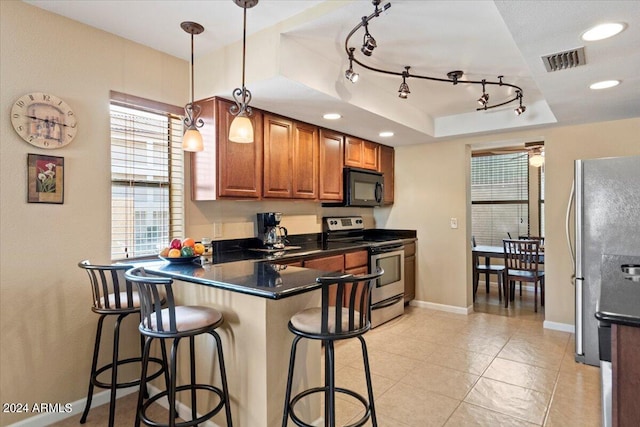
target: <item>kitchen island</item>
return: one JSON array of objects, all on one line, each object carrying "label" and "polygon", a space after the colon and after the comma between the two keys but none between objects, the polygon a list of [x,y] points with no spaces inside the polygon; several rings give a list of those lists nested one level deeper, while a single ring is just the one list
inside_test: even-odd
[{"label": "kitchen island", "polygon": [[[315,281],[316,277],[340,274],[304,268],[248,260],[213,265],[185,264],[170,264],[166,262],[140,263],[148,273],[174,279],[174,290],[181,304],[212,306],[223,313],[226,322],[218,330],[222,340],[231,400],[233,422],[235,426],[269,427],[281,425],[290,348],[293,337],[287,326],[290,317],[300,310],[320,305],[319,285]],[[303,339],[298,348],[294,387],[298,390],[321,384],[321,350],[319,342]],[[211,361],[208,356],[214,357],[215,352],[209,339],[198,343],[198,375],[204,375],[204,381],[211,381]],[[319,396],[298,405],[297,410],[302,419],[312,421],[321,417]],[[189,377],[185,365],[180,364],[179,381]],[[213,420],[220,425],[225,425],[224,414],[219,414]],[[214,381],[220,382],[216,374]]]}]

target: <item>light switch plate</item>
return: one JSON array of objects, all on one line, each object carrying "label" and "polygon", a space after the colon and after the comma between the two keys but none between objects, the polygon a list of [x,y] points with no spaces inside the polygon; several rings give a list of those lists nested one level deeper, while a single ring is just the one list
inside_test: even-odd
[{"label": "light switch plate", "polygon": [[222,236],[222,223],[218,222],[214,222],[213,227],[213,238],[221,238]]},{"label": "light switch plate", "polygon": [[457,218],[452,218],[454,217],[450,218],[450,227],[453,229],[457,229],[458,227],[458,222]]}]

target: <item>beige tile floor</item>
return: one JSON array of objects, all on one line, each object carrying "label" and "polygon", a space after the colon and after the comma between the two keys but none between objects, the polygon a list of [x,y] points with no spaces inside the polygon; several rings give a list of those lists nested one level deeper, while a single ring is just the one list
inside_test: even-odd
[{"label": "beige tile floor", "polygon": [[[533,313],[533,295],[527,291],[507,310],[499,303],[494,285],[489,295],[480,286],[473,314],[467,316],[408,306],[405,315],[368,332],[365,337],[368,344],[379,427],[472,426],[600,426],[600,393],[598,368],[575,363],[573,356],[574,340],[572,334],[543,329],[544,310]],[[336,380],[338,386],[352,388],[366,395],[359,343],[354,340],[336,345]],[[360,418],[363,409],[350,398],[338,396],[337,425],[345,425]],[[132,425],[136,394],[119,400],[117,425]],[[106,407],[92,409],[87,426],[106,426]],[[78,416],[58,423],[57,427],[78,425]]]}]

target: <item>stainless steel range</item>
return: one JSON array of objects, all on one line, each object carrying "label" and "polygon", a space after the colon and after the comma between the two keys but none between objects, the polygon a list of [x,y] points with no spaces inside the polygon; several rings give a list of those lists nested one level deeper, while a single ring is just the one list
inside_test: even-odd
[{"label": "stainless steel range", "polygon": [[323,236],[326,242],[367,242],[369,253],[369,273],[375,272],[378,267],[384,268],[384,275],[377,280],[371,295],[371,326],[375,327],[404,313],[404,248],[402,240],[384,237],[365,231],[363,218],[358,216],[348,217],[329,217],[323,218]]}]

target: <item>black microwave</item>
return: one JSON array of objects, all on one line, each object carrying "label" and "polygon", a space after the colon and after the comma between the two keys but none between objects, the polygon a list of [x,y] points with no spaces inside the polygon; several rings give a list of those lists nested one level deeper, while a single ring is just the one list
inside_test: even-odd
[{"label": "black microwave", "polygon": [[344,168],[343,172],[344,192],[344,201],[343,206],[360,207],[366,207],[381,206],[383,202],[384,186],[384,179],[383,174],[373,171],[351,168]]}]

